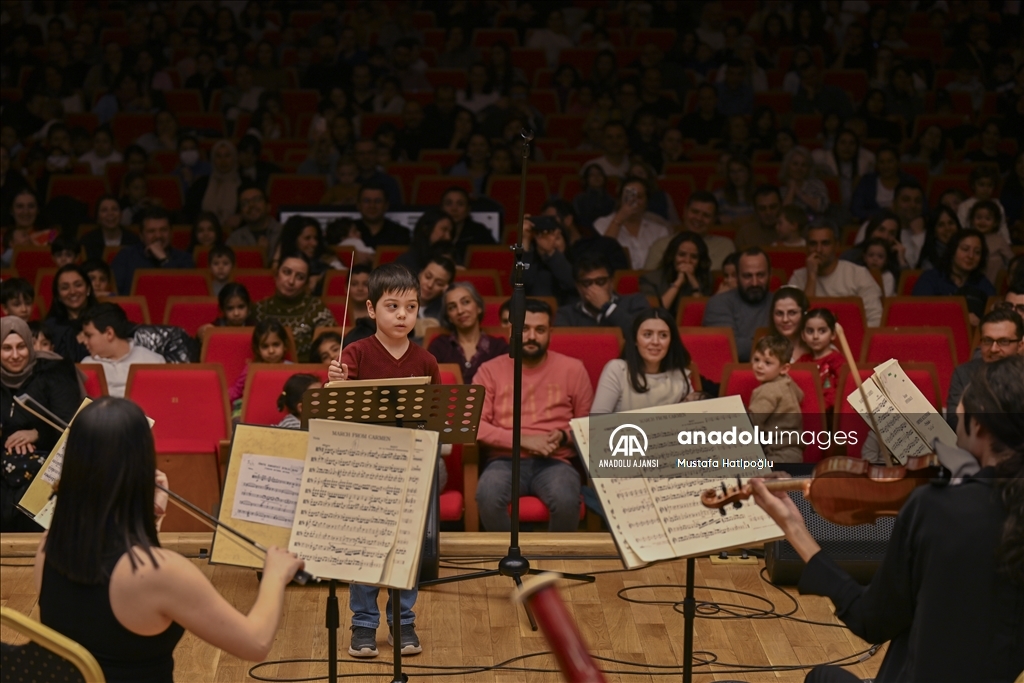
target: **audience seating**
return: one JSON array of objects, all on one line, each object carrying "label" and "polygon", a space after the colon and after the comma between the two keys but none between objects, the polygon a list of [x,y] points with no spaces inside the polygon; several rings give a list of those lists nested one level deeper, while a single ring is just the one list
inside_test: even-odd
[{"label": "audience seating", "polygon": [[58,269],[54,267],[46,267],[37,269],[34,283],[34,287],[36,295],[36,300],[44,314],[48,314],[52,305],[53,293],[53,282]]},{"label": "audience seating", "polygon": [[[166,473],[176,492],[208,512],[213,512],[220,499],[220,478],[218,456],[219,442],[230,437],[231,427],[224,368],[216,364],[201,364],[133,365],[129,371],[125,396],[138,404],[153,421],[153,432],[159,468]],[[163,529],[169,531],[196,531],[205,528],[190,517],[171,513],[176,511],[169,510]]]},{"label": "audience seating", "polygon": [[501,296],[505,293],[501,282],[493,271],[487,270],[474,270],[469,269],[458,271],[456,275],[456,281],[469,282],[473,284],[481,296]]},{"label": "audience seating", "polygon": [[708,298],[702,297],[684,297],[680,299],[677,311],[677,322],[680,327],[691,328],[700,327],[703,322],[704,312]]},{"label": "audience seating", "polygon": [[724,369],[728,363],[737,363],[737,351],[733,328],[725,327],[680,327],[679,332],[683,343],[693,360],[699,363],[703,376],[716,383],[721,383]]},{"label": "audience seating", "polygon": [[54,263],[48,246],[25,245],[13,247],[12,268],[18,272],[20,277],[31,283],[35,283],[38,270],[45,268],[54,268]]},{"label": "audience seating", "polygon": [[640,292],[640,278],[647,271],[639,270],[625,270],[615,272],[613,290],[621,295],[635,294]]},{"label": "audience seating", "polygon": [[[448,475],[448,479],[444,490],[440,494],[440,521],[445,522],[457,522],[463,518],[465,508],[466,492],[464,488],[464,478],[462,452],[464,448],[475,448],[475,446],[459,444],[453,444],[451,453],[444,459]],[[464,383],[460,366],[453,363],[438,364],[442,384],[459,385]],[[475,482],[474,487],[470,494],[475,493]],[[476,514],[474,500],[474,519]]]},{"label": "audience seating", "polygon": [[166,306],[163,316],[163,324],[181,327],[191,336],[195,336],[202,325],[211,324],[220,317],[218,298],[213,296],[170,296],[167,300]]},{"label": "audience seating", "polygon": [[[500,282],[510,284],[514,267],[514,254],[507,246],[497,245],[472,245],[467,248],[466,259],[467,268],[475,270],[492,270],[497,272]],[[460,281],[460,273],[456,273],[455,283]]]},{"label": "audience seating", "polygon": [[417,162],[394,162],[386,166],[387,173],[398,181],[402,189],[403,198],[407,203],[411,203],[415,181],[419,176],[440,175],[441,171],[440,165],[436,162],[426,162],[421,160]]},{"label": "audience seating", "polygon": [[96,399],[105,396],[109,396],[108,386],[106,381],[105,372],[102,365],[94,363],[77,363],[76,368],[84,378],[84,384],[86,396],[92,399]]},{"label": "audience seating", "polygon": [[944,401],[948,394],[956,356],[952,332],[946,327],[891,327],[889,328],[869,328],[866,333],[859,362],[877,365],[892,358],[902,361],[929,362],[935,364],[941,395]]},{"label": "audience seating", "polygon": [[[346,308],[347,298],[344,296],[336,296],[328,297],[324,296],[322,300],[325,306],[330,310],[336,321],[340,326],[346,319]],[[354,324],[354,319],[350,311],[347,320],[347,326]]]},{"label": "audience seating", "polygon": [[[523,181],[520,176],[493,176],[489,178],[486,190],[486,195],[503,206],[506,221],[513,220],[518,222],[520,215],[520,195]],[[526,213],[533,215],[539,214],[543,205],[547,200],[549,196],[547,181],[544,176],[536,175],[528,175],[526,181]]]},{"label": "audience seating", "polygon": [[276,290],[274,279],[274,272],[270,269],[239,269],[233,270],[231,278],[233,282],[244,285],[248,291],[253,304],[274,294]]},{"label": "audience seating", "polygon": [[375,267],[393,262],[402,254],[409,250],[409,246],[381,246],[376,248],[376,252],[373,266]]},{"label": "audience seating", "polygon": [[327,382],[327,367],[321,364],[298,363],[290,364],[277,364],[249,363],[242,402],[241,423],[261,425],[275,425],[285,418],[287,411],[278,411],[277,400],[282,393],[285,382],[294,374],[313,374],[320,378],[322,384]]},{"label": "audience seating", "polygon": [[911,296],[913,288],[923,272],[922,270],[906,269],[901,271],[896,291],[898,296]]},{"label": "audience seating", "polygon": [[322,298],[335,297],[345,297],[348,293],[347,288],[348,276],[348,272],[331,269],[326,272],[322,281]]},{"label": "audience seating", "polygon": [[[233,246],[232,249],[235,255],[235,268],[242,269],[262,269],[265,265],[265,249],[258,246]],[[204,269],[209,267],[209,247],[197,247],[194,252],[194,258],[197,268]]]},{"label": "audience seating", "polygon": [[314,205],[319,203],[327,189],[326,179],[322,176],[278,174],[271,174],[267,188],[268,200],[273,206],[278,207],[285,204],[303,204]]},{"label": "audience seating", "polygon": [[224,375],[233,383],[253,357],[251,344],[254,327],[215,327],[206,329],[202,337],[200,359],[201,363],[209,363],[223,367]]},{"label": "audience seating", "polygon": [[909,297],[889,297],[883,300],[882,327],[944,325],[950,329],[955,344],[957,363],[964,363],[970,360],[972,348],[968,314],[964,298],[957,296],[913,296]]},{"label": "audience seating", "polygon": [[130,296],[111,296],[99,299],[102,301],[117,304],[124,310],[127,317],[131,323],[151,325],[153,319],[150,314],[149,305],[153,300],[144,296],[136,295]]},{"label": "audience seating", "polygon": [[130,295],[145,297],[151,309],[159,313],[165,310],[168,297],[172,295],[181,296],[209,296],[211,291],[209,273],[194,269],[137,269],[134,274]]},{"label": "audience seating", "polygon": [[439,205],[444,194],[449,188],[459,187],[471,194],[475,192],[471,181],[468,177],[442,175],[438,176],[420,176],[416,178],[413,188],[413,204],[422,205]]},{"label": "audience seating", "polygon": [[803,247],[781,247],[774,246],[765,248],[765,252],[768,254],[773,270],[781,269],[785,274],[786,282],[796,270],[805,267],[807,259],[807,250]]},{"label": "audience seating", "polygon": [[89,215],[95,215],[96,203],[99,198],[107,192],[107,186],[102,177],[91,175],[64,175],[56,174],[49,177],[48,197],[53,198],[61,196],[69,196],[85,204]]},{"label": "audience seating", "polygon": [[[817,366],[813,363],[796,363],[791,365],[789,376],[804,394],[801,404],[801,410],[803,417],[803,431],[820,432],[826,428],[824,399]],[[744,405],[749,407],[752,391],[758,387],[759,383],[748,363],[729,363],[723,369],[720,396],[740,395]],[[805,445],[803,462],[815,462],[829,455],[828,449],[823,450],[818,444]]]},{"label": "audience seating", "polygon": [[172,175],[148,175],[146,179],[148,195],[158,200],[159,204],[169,211],[176,211],[182,208],[183,204],[181,183],[178,178]]},{"label": "audience seating", "polygon": [[616,327],[551,327],[549,350],[581,360],[586,368],[591,381],[592,388],[596,389],[602,371],[607,362],[620,356],[624,342],[622,331]]}]

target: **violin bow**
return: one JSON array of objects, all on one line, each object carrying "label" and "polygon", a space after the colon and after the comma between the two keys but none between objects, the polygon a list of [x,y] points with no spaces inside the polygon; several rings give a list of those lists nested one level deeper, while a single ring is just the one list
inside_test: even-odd
[{"label": "violin bow", "polygon": [[[181,509],[214,530],[223,529],[255,549],[265,554],[268,552],[268,548],[246,535],[229,526],[192,503],[186,499],[160,484],[155,484],[157,488],[168,494],[170,502],[174,503]],[[308,583],[313,577],[307,572],[301,570],[295,574],[293,581],[301,585]]]},{"label": "violin bow", "polygon": [[[26,393],[14,397],[15,402],[22,408],[59,432],[63,432],[68,427],[68,423],[47,409],[35,399]],[[35,407],[30,406],[29,403],[33,403]]]},{"label": "violin bow", "polygon": [[836,323],[836,334],[839,340],[841,348],[869,418],[870,423],[878,440],[879,448],[888,467],[894,465],[892,455],[882,439],[875,415],[871,408],[855,361],[841,324]]}]

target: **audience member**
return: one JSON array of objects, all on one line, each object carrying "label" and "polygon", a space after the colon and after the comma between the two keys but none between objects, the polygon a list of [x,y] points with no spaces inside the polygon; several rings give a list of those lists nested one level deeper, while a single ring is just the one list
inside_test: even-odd
[{"label": "audience member", "polygon": [[801,340],[808,351],[796,358],[795,363],[815,363],[818,368],[826,412],[831,414],[835,405],[840,370],[845,367],[846,363],[844,356],[835,346],[837,320],[832,312],[825,308],[815,308],[805,313],[801,328]]},{"label": "audience member", "polygon": [[522,243],[524,251],[523,261],[527,266],[522,276],[523,283],[527,296],[535,297],[546,296],[555,297],[561,306],[576,298],[576,287],[568,251],[570,240],[567,229],[557,216],[544,215],[537,217],[526,216],[524,220],[524,234]]},{"label": "audience member", "polygon": [[833,225],[811,225],[807,232],[807,266],[794,271],[788,283],[803,290],[809,298],[854,296],[862,299],[868,326],[877,327],[881,322],[882,309],[881,298],[881,288],[865,267],[838,259],[838,236]]},{"label": "audience member", "polygon": [[201,157],[198,139],[192,135],[182,135],[178,143],[178,162],[172,174],[179,179],[183,191],[187,193],[193,182],[200,177],[208,176],[212,169],[211,165]]},{"label": "audience member", "polygon": [[573,265],[573,275],[580,300],[570,305],[559,306],[554,320],[557,326],[579,327],[616,326],[623,330],[624,337],[629,334],[633,318],[639,313],[648,309],[649,305],[644,295],[640,294],[621,295],[613,290],[613,273],[605,260],[598,254],[592,252],[581,255]]},{"label": "audience member", "polygon": [[286,416],[275,426],[282,428],[295,429],[301,429],[302,400],[305,392],[314,389],[322,388],[322,384],[318,376],[304,373],[297,373],[288,378],[283,386],[281,394],[278,396],[276,404],[279,412],[287,412]]},{"label": "audience member", "polygon": [[964,227],[970,227],[970,211],[975,204],[981,201],[992,201],[999,207],[1000,215],[998,232],[1009,243],[1010,237],[1004,207],[995,196],[1001,180],[997,167],[983,164],[974,168],[969,177],[972,192],[972,196],[961,202],[956,210],[960,225]]},{"label": "audience member", "polygon": [[985,273],[986,277],[990,282],[995,283],[1000,272],[1008,268],[1014,256],[1010,245],[998,230],[1003,214],[995,200],[983,200],[975,203],[970,209],[967,227],[978,231],[984,236],[988,251],[988,258]]},{"label": "audience member", "polygon": [[82,270],[89,277],[94,293],[98,298],[116,295],[113,272],[109,264],[105,261],[101,259],[88,259],[80,265]]},{"label": "audience member", "polygon": [[418,284],[419,305],[417,311],[417,320],[415,325],[414,336],[415,340],[422,340],[427,329],[440,326],[444,315],[444,299],[443,294],[451,282],[455,279],[456,269],[454,262],[448,257],[441,254],[434,254],[429,257],[425,265],[416,277]]},{"label": "audience member", "polygon": [[980,366],[987,363],[992,363],[1011,356],[1024,356],[1024,320],[1018,312],[1012,308],[1000,305],[985,315],[980,322],[980,337],[978,351],[972,359],[957,366],[952,374],[945,404],[947,408],[946,419],[955,430],[957,426],[957,417],[956,408],[965,389]]},{"label": "audience member", "polygon": [[472,284],[467,282],[454,282],[443,296],[444,308],[441,324],[450,334],[438,336],[431,341],[428,350],[436,359],[438,363],[456,363],[461,368],[463,384],[471,384],[478,369],[483,363],[508,352],[509,347],[507,339],[484,333],[481,327],[485,310],[483,299]]},{"label": "audience member", "polygon": [[659,268],[644,274],[640,280],[640,289],[642,293],[658,297],[662,307],[670,311],[676,311],[680,300],[684,297],[711,296],[711,261],[706,244],[701,236],[694,232],[685,231],[675,235],[665,248]]},{"label": "audience member", "polygon": [[156,207],[145,212],[141,219],[140,243],[123,247],[115,257],[111,265],[114,272],[118,291],[124,293],[131,292],[134,274],[137,269],[164,268],[191,268],[195,265],[190,254],[170,246],[171,238],[170,215],[162,208]]},{"label": "audience member", "polygon": [[741,251],[757,247],[767,247],[779,240],[776,230],[782,204],[781,194],[776,186],[766,185],[759,185],[753,194],[754,215],[740,223],[736,233],[736,248]]},{"label": "audience member", "polygon": [[716,87],[709,83],[705,83],[698,87],[696,97],[696,110],[684,115],[679,124],[679,129],[684,138],[692,138],[700,145],[707,145],[712,141],[722,137],[726,122],[726,116],[718,110],[718,92]]},{"label": "audience member", "polygon": [[843,207],[849,207],[855,189],[864,175],[874,171],[876,158],[873,152],[861,146],[858,136],[853,131],[844,129],[838,133],[832,150],[818,149],[812,151],[812,158],[816,169],[823,175],[837,178],[839,182],[841,203]]},{"label": "audience member", "polygon": [[803,450],[798,439],[793,443],[790,430],[798,432],[804,428],[801,404],[804,394],[789,376],[790,362],[786,360],[792,356],[792,346],[788,339],[773,335],[760,338],[754,347],[751,362],[753,373],[760,385],[752,391],[748,407],[751,424],[764,434],[773,436],[763,448],[766,457],[775,462],[790,463],[803,462]]},{"label": "audience member", "polygon": [[312,296],[308,288],[309,265],[301,255],[289,254],[283,256],[275,274],[275,293],[255,304],[253,314],[257,322],[272,318],[276,318],[291,331],[298,357],[308,356],[314,330],[318,327],[327,327],[337,325],[333,315],[320,299]]},{"label": "audience member", "polygon": [[924,269],[934,268],[940,261],[951,239],[961,227],[955,210],[941,203],[937,208],[932,212],[926,225],[926,234],[918,264],[913,264],[915,268]]},{"label": "audience member", "polygon": [[988,254],[988,249],[984,236],[976,230],[965,228],[957,232],[950,240],[944,254],[935,268],[924,271],[915,284],[912,293],[916,296],[959,296],[964,297],[971,325],[976,326],[984,314],[988,298],[996,294],[994,287],[985,276]]},{"label": "audience member", "polygon": [[589,226],[581,223],[571,204],[563,199],[551,199],[542,206],[542,215],[556,218],[560,226],[565,229],[565,235],[568,247],[566,253],[571,264],[579,255],[589,251],[598,252],[606,259],[613,271],[630,269],[630,263],[624,250],[618,241],[596,232]]},{"label": "audience member", "polygon": [[208,267],[210,274],[211,293],[217,297],[231,279],[236,262],[235,252],[228,246],[221,244],[211,247],[208,253]]},{"label": "audience member", "polygon": [[339,359],[342,346],[342,336],[337,332],[329,330],[320,334],[312,341],[308,363],[319,364],[329,366],[332,360]]},{"label": "audience member", "polygon": [[683,402],[694,392],[689,369],[691,358],[680,338],[674,317],[669,311],[661,308],[654,308],[640,313],[633,319],[630,337],[624,346],[623,358],[610,360],[603,370],[595,392],[591,414],[606,414]]},{"label": "audience member", "polygon": [[286,328],[275,318],[271,317],[259,320],[254,327],[251,337],[251,358],[247,359],[238,377],[228,388],[228,398],[232,408],[233,417],[241,418],[242,401],[250,364],[254,363],[269,364],[291,363],[286,358],[286,353],[288,349],[288,334]]},{"label": "audience member", "polygon": [[12,316],[20,318],[27,322],[33,317],[35,292],[33,286],[25,279],[18,277],[13,277],[4,281],[0,296],[0,309],[4,316]]},{"label": "audience member", "polygon": [[797,358],[806,354],[809,349],[805,344],[802,335],[804,318],[810,308],[809,300],[802,290],[792,286],[786,285],[777,290],[772,298],[771,309],[768,325],[768,333],[785,338],[791,343],[793,353],[789,362],[797,362]]},{"label": "audience member", "polygon": [[768,324],[772,303],[769,293],[770,262],[768,256],[757,246],[741,252],[737,266],[737,288],[718,293],[708,299],[703,318],[703,327],[727,327],[733,329],[739,362],[749,361],[752,341],[757,329]]},{"label": "audience member", "polygon": [[233,142],[222,140],[215,143],[211,151],[212,169],[211,174],[200,178],[194,181],[186,194],[183,212],[187,221],[194,221],[201,211],[209,211],[215,214],[223,225],[237,213],[239,189],[242,183],[239,173],[238,154]]},{"label": "audience member", "polygon": [[113,134],[110,128],[106,126],[101,126],[92,133],[92,148],[78,158],[78,163],[89,164],[92,175],[103,176],[107,165],[113,163],[121,163],[123,159],[122,155],[114,146]]},{"label": "audience member", "polygon": [[282,226],[271,214],[268,200],[264,190],[258,187],[242,185],[239,189],[238,198],[239,214],[232,217],[228,224],[235,226],[225,242],[229,246],[235,247],[248,246],[258,246],[264,251],[264,263],[270,264],[273,259],[278,242],[281,238]]},{"label": "audience member", "polygon": [[238,172],[240,180],[246,184],[260,188],[266,193],[271,175],[284,172],[282,168],[276,164],[261,159],[262,149],[262,143],[259,138],[253,135],[244,135],[238,144]]},{"label": "audience member", "polygon": [[806,148],[799,146],[789,151],[782,163],[779,177],[784,205],[795,204],[802,207],[810,213],[820,215],[828,209],[829,203],[828,190],[822,181],[816,178],[811,155]]},{"label": "audience member", "polygon": [[357,207],[361,217],[355,224],[365,245],[372,248],[380,246],[409,245],[411,240],[409,230],[387,218],[386,214],[390,207],[385,188],[375,183],[363,183],[359,190]]},{"label": "audience member", "polygon": [[643,269],[645,264],[651,257],[651,247],[659,240],[668,241],[671,237],[669,230],[663,223],[654,221],[647,212],[647,188],[645,183],[638,179],[627,179],[622,185],[619,196],[619,208],[615,213],[602,217],[594,222],[594,230],[607,237],[615,239],[628,251],[633,269]]},{"label": "audience member", "polygon": [[836,112],[844,120],[850,117],[853,113],[853,107],[846,92],[835,86],[823,83],[823,73],[813,60],[804,65],[800,74],[800,85],[792,101],[792,112],[799,114],[824,114],[828,112]]},{"label": "audience member", "polygon": [[60,431],[23,408],[14,400],[15,396],[28,395],[65,421],[71,421],[84,395],[73,364],[52,352],[36,350],[29,326],[20,316],[8,315],[0,320],[0,409],[4,416],[2,453],[3,485],[0,489],[0,526],[4,533],[39,530],[15,507],[61,435]]},{"label": "audience member", "polygon": [[876,151],[875,171],[862,176],[854,190],[850,205],[850,212],[858,219],[867,220],[879,210],[892,207],[896,188],[902,183],[915,184],[914,178],[900,171],[898,150],[890,146],[884,145]]},{"label": "audience member", "polygon": [[493,245],[497,243],[494,235],[486,226],[472,219],[469,195],[465,190],[459,187],[451,187],[444,192],[441,201],[441,209],[451,218],[453,227],[452,240],[455,246],[455,259],[457,263],[464,263],[466,250],[471,245]]},{"label": "audience member", "polygon": [[585,163],[584,168],[594,165],[598,165],[607,177],[625,178],[629,173],[630,164],[627,128],[621,121],[608,121],[603,128],[603,146],[604,154]]},{"label": "audience member", "polygon": [[575,212],[582,225],[591,226],[600,218],[611,213],[615,210],[615,199],[608,191],[608,178],[601,165],[596,163],[584,164],[582,175],[583,186],[580,192],[572,200]]},{"label": "audience member", "polygon": [[[589,415],[594,392],[582,362],[549,350],[552,318],[549,305],[541,301],[527,298],[522,344],[523,361],[521,494],[538,496],[550,512],[548,531],[563,532],[574,531],[579,525],[580,493],[580,476],[570,463],[574,456],[572,432],[568,420]],[[506,531],[511,527],[508,510],[511,494],[511,476],[513,360],[506,355],[500,355],[480,366],[475,376],[476,382],[484,387],[484,405],[477,438],[484,448],[488,461],[479,478],[476,496],[484,529],[488,531]]]},{"label": "audience member", "polygon": [[209,212],[202,212],[192,226],[190,241],[186,250],[196,258],[198,249],[207,249],[224,244],[223,231],[219,221],[215,215]]},{"label": "audience member", "polygon": [[[721,235],[710,234],[710,229],[717,223],[717,201],[711,193],[704,191],[698,191],[691,194],[684,210],[682,230],[696,233],[701,236],[707,246],[712,270],[718,270],[726,257],[736,250],[732,240]],[[672,235],[667,235],[652,244],[643,268],[650,271],[657,268],[668,242],[672,239]]]},{"label": "audience member", "polygon": [[134,364],[162,364],[166,362],[163,356],[136,344],[131,336],[132,328],[123,309],[115,303],[99,303],[85,311],[81,317],[81,331],[89,356],[79,361],[84,364],[98,364],[103,368],[109,396],[124,397],[130,367]]},{"label": "audience member", "polygon": [[752,217],[755,212],[753,203],[754,187],[754,178],[750,162],[743,157],[733,156],[726,165],[727,171],[724,186],[713,194],[717,201],[719,218],[725,223],[731,223],[735,221]]}]

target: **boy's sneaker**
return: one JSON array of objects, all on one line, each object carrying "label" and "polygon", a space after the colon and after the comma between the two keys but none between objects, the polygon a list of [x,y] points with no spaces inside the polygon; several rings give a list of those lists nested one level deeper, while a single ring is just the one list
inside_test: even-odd
[{"label": "boy's sneaker", "polygon": [[[420,642],[416,633],[414,624],[402,624],[400,627],[400,634],[402,647],[401,652],[402,656],[411,655],[415,655],[422,652],[422,648]],[[391,630],[388,631],[388,643],[393,646],[394,642]]]},{"label": "boy's sneaker", "polygon": [[376,643],[376,630],[367,627],[351,626],[352,633],[349,650],[349,654],[354,657],[365,658],[371,658],[379,655]]}]

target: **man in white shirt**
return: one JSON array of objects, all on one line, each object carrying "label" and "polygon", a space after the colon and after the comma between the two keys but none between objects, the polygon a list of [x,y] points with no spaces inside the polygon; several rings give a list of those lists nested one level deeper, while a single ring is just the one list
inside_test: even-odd
[{"label": "man in white shirt", "polygon": [[[712,270],[720,270],[726,257],[736,250],[732,240],[724,236],[709,234],[709,230],[717,221],[718,204],[714,195],[705,191],[698,191],[691,194],[687,202],[683,216],[682,231],[691,231],[701,236],[708,248]],[[651,245],[644,263],[644,270],[654,270],[660,268],[663,253],[674,234],[670,234]]]},{"label": "man in white shirt", "polygon": [[622,247],[628,251],[632,269],[638,270],[643,268],[649,257],[649,252],[653,244],[663,242],[660,251],[664,251],[665,245],[671,238],[671,232],[663,223],[653,220],[653,214],[646,214],[647,204],[647,186],[642,180],[636,179],[624,183],[620,191],[620,204],[617,211],[594,221],[594,230],[607,237],[618,240]]},{"label": "man in white shirt", "polygon": [[82,316],[82,333],[90,357],[83,360],[82,363],[100,364],[103,368],[106,379],[109,395],[123,398],[131,364],[162,364],[166,362],[163,356],[135,344],[129,337],[131,326],[123,309],[117,304],[105,302],[88,309]]},{"label": "man in white shirt", "polygon": [[586,169],[592,164],[596,164],[604,171],[605,175],[610,177],[625,178],[629,173],[630,165],[627,130],[624,124],[619,121],[609,121],[603,127],[603,147],[605,155],[591,160],[582,165],[581,169]]},{"label": "man in white shirt", "polygon": [[807,256],[806,267],[795,270],[788,284],[803,290],[808,297],[860,297],[863,302],[867,324],[873,328],[880,324],[882,315],[881,288],[868,269],[850,262],[839,260],[837,252],[838,236],[835,229],[828,225],[816,225],[809,228],[806,236]]}]

